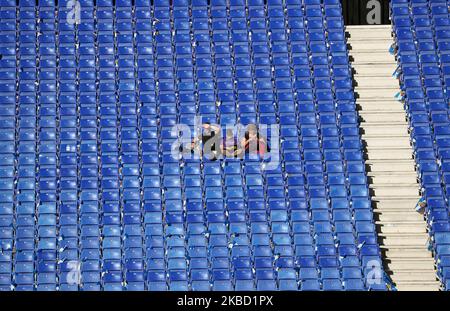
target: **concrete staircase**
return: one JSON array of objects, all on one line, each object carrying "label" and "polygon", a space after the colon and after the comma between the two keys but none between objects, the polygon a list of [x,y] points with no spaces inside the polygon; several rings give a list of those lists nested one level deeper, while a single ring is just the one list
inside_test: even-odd
[{"label": "concrete staircase", "polygon": [[355,70],[356,91],[359,95],[357,102],[361,121],[362,139],[366,149],[366,161],[370,190],[373,202],[374,214],[386,270],[396,285],[398,290],[439,290],[440,282],[436,280],[435,263],[431,253],[427,249],[428,236],[425,220],[413,209],[419,199],[419,187],[409,138],[408,125],[402,104],[393,98],[399,90],[398,81],[391,76],[397,66],[394,58],[388,51],[392,42],[390,26],[353,26],[346,29],[350,36],[348,41],[351,48],[350,54],[353,59],[352,65]]}]

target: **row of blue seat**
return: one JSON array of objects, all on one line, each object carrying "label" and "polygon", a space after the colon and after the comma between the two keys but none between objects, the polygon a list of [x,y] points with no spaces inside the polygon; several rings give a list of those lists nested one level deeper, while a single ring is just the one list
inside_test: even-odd
[{"label": "row of blue seat", "polygon": [[433,248],[438,268],[438,274],[446,290],[450,288],[448,276],[448,263],[450,231],[448,200],[447,174],[448,168],[447,160],[448,136],[450,125],[448,114],[449,87],[448,82],[449,69],[448,62],[448,41],[450,33],[450,23],[448,7],[448,2],[444,0],[424,1],[400,1],[392,1],[393,26],[398,49],[398,59],[401,70],[400,78],[404,95],[405,107],[407,111],[411,130],[411,139],[413,143],[417,169],[421,182],[423,195],[427,202],[427,219]]},{"label": "row of blue seat", "polygon": [[[374,268],[382,269],[365,174],[344,36],[339,1],[308,1],[230,2],[230,14],[222,15],[227,3],[213,0],[208,11],[204,1],[176,2],[171,8],[156,0],[154,7],[137,0],[134,13],[129,6],[117,3],[115,12],[102,1],[95,7],[82,0],[84,24],[67,26],[64,2],[60,2],[57,18],[42,4],[35,13],[44,17],[38,24],[32,14],[24,13],[20,21],[11,16],[0,32],[13,31],[9,22],[14,21],[15,42],[10,35],[2,36],[2,49],[19,48],[20,54],[10,53],[5,62],[10,73],[4,75],[4,89],[9,107],[2,111],[2,123],[15,131],[14,135],[6,134],[2,138],[14,148],[5,149],[1,184],[8,188],[0,200],[15,209],[1,208],[3,237],[23,255],[12,257],[12,248],[4,249],[9,260],[0,261],[1,288],[80,290],[174,290],[267,289],[296,290],[385,289],[383,281],[370,279]],[[264,121],[282,125],[281,166],[268,172],[261,168],[266,164],[254,159],[226,159],[213,163],[204,159],[179,159],[171,157],[170,146],[179,138],[169,132],[179,119],[192,126],[191,119],[199,114],[207,121],[240,121],[247,124]],[[80,264],[81,279],[72,284],[65,263]],[[25,1],[20,10],[34,12],[34,6]],[[143,24],[145,35],[133,37]],[[188,47],[193,46],[194,55],[191,59]],[[251,14],[243,16],[247,4]],[[251,41],[246,32],[254,30]],[[55,267],[55,257],[63,262]],[[18,91],[10,86],[20,83]],[[243,267],[235,258],[247,263]],[[58,38],[52,32],[59,28]],[[17,64],[26,69],[20,73]],[[331,85],[333,91],[322,91]]]}]

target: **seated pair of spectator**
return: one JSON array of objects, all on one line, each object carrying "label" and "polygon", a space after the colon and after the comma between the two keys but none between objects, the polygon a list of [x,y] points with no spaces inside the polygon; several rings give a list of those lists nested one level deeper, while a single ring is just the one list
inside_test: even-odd
[{"label": "seated pair of spectator", "polygon": [[249,124],[243,137],[239,140],[238,138],[231,129],[227,130],[226,135],[222,142],[221,146],[221,150],[222,154],[226,157],[241,157],[245,154],[264,156],[269,151],[269,147],[266,138],[260,134],[256,125],[254,124]]}]

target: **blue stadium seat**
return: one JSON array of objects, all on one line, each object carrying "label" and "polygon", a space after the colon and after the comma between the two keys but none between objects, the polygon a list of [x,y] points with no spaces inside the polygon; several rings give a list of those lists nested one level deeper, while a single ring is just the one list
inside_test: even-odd
[{"label": "blue stadium seat", "polygon": [[[81,24],[66,23],[66,1],[16,1],[2,1],[0,25],[0,91],[2,98],[0,116],[0,236],[2,251],[0,259],[0,290],[122,291],[297,290],[364,290],[363,259],[380,257],[375,235],[344,32],[340,0],[234,1],[213,0],[175,1],[157,0],[81,1]],[[418,144],[416,158],[422,161],[447,157],[448,139],[446,109],[447,92],[434,82],[434,75],[442,75],[436,63],[449,60],[446,53],[435,53],[429,42],[433,32],[421,28],[416,35],[426,39],[419,45],[430,53],[403,56],[404,61],[423,63],[404,70],[406,75],[430,74],[423,91],[416,78],[408,79],[407,96],[417,101],[417,114],[410,120],[423,126],[414,130]],[[173,156],[185,134],[192,135],[182,142],[189,144],[197,133],[195,116],[203,119],[198,122],[223,125],[257,124],[272,153],[212,159],[186,152]],[[439,185],[442,167],[421,161],[424,183]],[[431,27],[427,18],[405,19],[409,11],[394,7],[402,16],[395,20],[404,27]],[[441,51],[449,51],[445,19],[439,17],[435,34]],[[435,244],[447,245],[446,226],[436,222],[433,228]],[[79,265],[82,280],[75,285],[64,280]],[[429,203],[445,205],[446,188],[439,192],[435,187],[426,187],[427,193],[442,196],[443,200]],[[397,36],[409,43],[415,35],[402,29]],[[448,221],[448,216],[436,210],[431,218]],[[401,52],[415,52],[415,46],[404,43]],[[438,135],[437,150],[432,150],[432,131]],[[280,130],[271,128],[265,133],[262,125],[278,125]],[[441,247],[438,255],[446,259],[447,247]],[[444,14],[440,6],[432,6],[435,14]],[[275,158],[279,164],[271,168],[268,161]],[[435,114],[428,114],[427,98]],[[184,124],[181,130],[173,127],[178,123]],[[368,244],[358,250],[362,239]],[[13,244],[17,253],[12,260]]]}]

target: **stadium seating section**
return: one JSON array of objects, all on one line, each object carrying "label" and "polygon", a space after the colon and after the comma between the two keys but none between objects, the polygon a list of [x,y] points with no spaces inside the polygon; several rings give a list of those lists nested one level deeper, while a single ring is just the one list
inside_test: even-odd
[{"label": "stadium seating section", "polygon": [[398,59],[401,70],[401,83],[411,130],[411,139],[413,144],[418,173],[420,178],[423,195],[427,202],[427,211],[426,215],[432,247],[438,267],[438,274],[446,289],[450,289],[450,231],[449,212],[450,186],[450,122],[449,118],[450,80],[450,31],[449,2],[445,0],[392,0],[391,7],[395,38],[398,50]]},{"label": "stadium seating section", "polygon": [[[75,1],[32,0],[0,0],[0,290],[386,290],[367,183],[340,0],[172,0],[134,0],[115,0],[80,0],[79,23]],[[402,58],[418,157],[429,202],[435,247],[441,262],[441,273],[448,273],[449,235],[446,189],[439,184],[446,179],[448,136],[447,96],[442,88],[448,59],[447,24],[441,25],[439,1],[419,3],[417,13],[411,16],[404,1],[394,1],[395,15],[410,23],[396,25],[402,53],[405,39],[410,62]],[[279,166],[266,171],[267,159],[228,159],[219,160],[172,158],[171,147],[180,134],[171,130],[176,123],[193,126],[194,116],[201,116],[204,122],[221,124],[279,124],[280,132]],[[413,25],[423,28],[423,47],[413,45]],[[430,106],[425,103],[422,87],[426,87]],[[419,76],[432,74],[421,86]],[[434,162],[439,154],[442,166]],[[431,141],[439,141],[435,151]],[[276,143],[270,134],[270,144]]]}]

